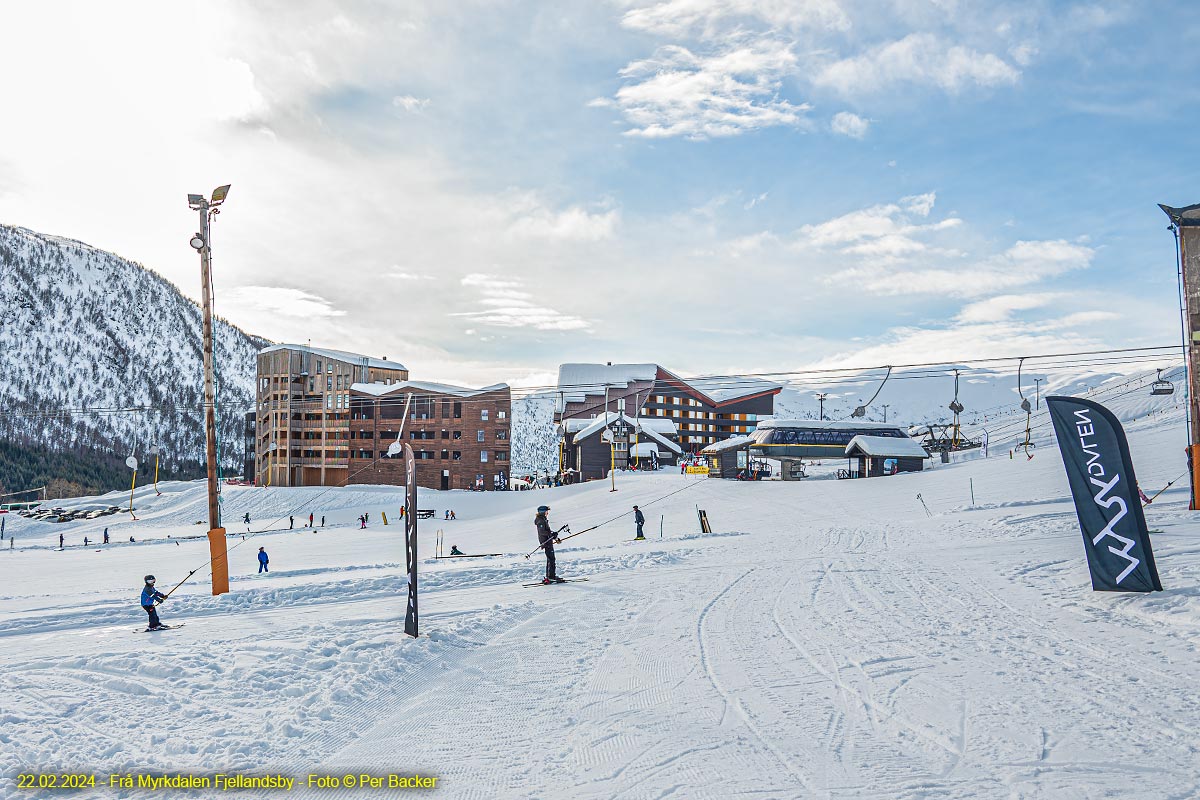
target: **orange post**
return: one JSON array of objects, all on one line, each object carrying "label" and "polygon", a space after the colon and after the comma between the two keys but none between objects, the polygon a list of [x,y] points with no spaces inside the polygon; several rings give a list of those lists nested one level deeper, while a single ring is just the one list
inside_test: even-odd
[{"label": "orange post", "polygon": [[1191,459],[1192,475],[1192,488],[1193,496],[1190,510],[1200,509],[1200,447],[1194,445],[1189,447]]},{"label": "orange post", "polygon": [[212,592],[214,596],[229,592],[229,579],[226,532],[225,528],[215,528],[208,532],[212,573]]}]

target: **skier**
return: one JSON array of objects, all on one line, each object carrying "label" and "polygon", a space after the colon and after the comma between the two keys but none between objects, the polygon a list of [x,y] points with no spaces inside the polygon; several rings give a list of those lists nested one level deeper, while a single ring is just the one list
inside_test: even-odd
[{"label": "skier", "polygon": [[325,518],[324,514],[321,518],[321,526],[322,528],[325,527]]},{"label": "skier", "polygon": [[313,527],[314,519],[314,514],[310,512],[308,523],[308,527]]},{"label": "skier", "polygon": [[148,614],[148,632],[169,627],[162,624],[157,613],[156,604],[166,599],[166,595],[157,591],[155,587],[156,578],[152,575],[145,575],[145,585],[141,593],[141,606]]},{"label": "skier", "polygon": [[643,531],[643,527],[645,520],[644,516],[637,505],[633,505],[634,515],[634,520],[636,524],[636,540],[643,540],[646,538]]},{"label": "skier", "polygon": [[109,534],[107,526],[103,533],[103,543],[108,545],[109,541]]},{"label": "skier", "polygon": [[366,529],[366,516],[362,514],[359,518],[360,524],[360,529]]},{"label": "skier", "polygon": [[553,544],[560,542],[557,536],[557,532],[551,530],[546,516],[551,507],[543,505],[538,507],[534,522],[540,544],[544,550],[547,559],[546,576],[541,583],[545,584],[566,582],[563,578],[557,576],[555,555]]},{"label": "skier", "polygon": [[86,535],[83,539],[83,544],[86,548],[89,544],[89,540],[87,536]]},{"label": "skier", "polygon": [[293,529],[294,527],[294,516],[289,516],[289,530]]},{"label": "skier", "polygon": [[458,549],[456,545],[452,545],[450,556],[457,556],[466,555]]},{"label": "skier", "polygon": [[258,573],[269,572],[268,566],[269,558],[264,547],[260,547],[257,555],[259,563]]},{"label": "skier", "polygon": [[246,512],[243,518],[243,522],[246,526],[249,532],[251,522],[250,513]]},{"label": "skier", "polygon": [[60,549],[64,549],[64,534],[60,533],[59,541],[59,545]]}]

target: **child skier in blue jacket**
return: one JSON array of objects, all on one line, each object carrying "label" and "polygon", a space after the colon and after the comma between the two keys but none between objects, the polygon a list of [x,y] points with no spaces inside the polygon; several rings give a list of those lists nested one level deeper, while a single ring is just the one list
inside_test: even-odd
[{"label": "child skier in blue jacket", "polygon": [[141,594],[141,605],[148,614],[149,619],[148,630],[151,631],[169,627],[162,624],[158,616],[155,602],[167,599],[165,595],[155,589],[156,578],[152,575],[146,575],[145,584]]}]

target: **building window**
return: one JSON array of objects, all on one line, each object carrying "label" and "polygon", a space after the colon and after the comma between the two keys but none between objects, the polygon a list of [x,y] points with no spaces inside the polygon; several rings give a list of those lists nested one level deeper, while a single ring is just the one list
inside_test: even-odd
[{"label": "building window", "polygon": [[333,407],[333,395],[326,395],[326,408],[331,411]]},{"label": "building window", "polygon": [[508,436],[508,429],[501,429],[497,431],[496,437],[498,441],[507,440]]},{"label": "building window", "polygon": [[448,430],[442,428],[441,433],[441,439],[445,440],[449,438],[449,434]]},{"label": "building window", "polygon": [[453,451],[452,456],[452,460],[457,461],[461,460],[461,451]]},{"label": "building window", "polygon": [[442,400],[441,405],[441,418],[448,418],[450,415],[450,400]]},{"label": "building window", "polygon": [[480,452],[480,457],[481,463],[486,463],[488,460],[488,451],[484,450]]},{"label": "building window", "polygon": [[448,460],[449,458],[449,451],[447,450],[441,450],[441,459],[444,460]]},{"label": "building window", "polygon": [[452,438],[455,440],[460,440],[462,437],[462,432],[460,431],[454,431],[453,434]]},{"label": "building window", "polygon": [[327,377],[327,386],[326,384],[327,391],[333,389],[333,381],[332,377]]},{"label": "building window", "polygon": [[504,450],[499,450],[495,452],[495,461],[508,461],[508,451]]},{"label": "building window", "polygon": [[483,430],[477,430],[477,442],[485,442],[485,438],[486,432]]},{"label": "building window", "polygon": [[507,412],[504,410],[498,410],[497,416],[498,420],[505,420],[507,416]]},{"label": "building window", "polygon": [[454,402],[453,407],[453,418],[458,419],[462,417],[462,402]]},{"label": "building window", "polygon": [[342,383],[343,379],[342,375],[336,375],[336,388],[340,391],[343,387]]},{"label": "building window", "polygon": [[316,364],[316,370],[317,374],[322,372],[322,361],[317,359]]},{"label": "building window", "polygon": [[488,421],[489,417],[489,409],[481,409],[481,421]]}]

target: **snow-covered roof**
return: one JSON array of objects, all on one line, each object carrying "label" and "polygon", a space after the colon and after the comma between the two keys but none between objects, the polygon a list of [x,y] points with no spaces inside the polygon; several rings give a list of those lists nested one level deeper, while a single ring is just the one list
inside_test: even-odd
[{"label": "snow-covered roof", "polygon": [[558,387],[565,402],[583,402],[588,394],[603,394],[606,386],[612,389],[626,389],[634,381],[654,381],[658,371],[658,364],[616,364],[566,363],[559,366]]},{"label": "snow-covered roof", "polygon": [[286,350],[300,351],[357,365],[366,364],[369,368],[400,370],[407,371],[407,367],[400,363],[387,360],[374,358],[360,354],[350,352],[292,344],[280,344],[267,347],[258,352],[265,353]]},{"label": "snow-covered roof", "polygon": [[712,400],[716,405],[740,398],[761,394],[767,392],[777,392],[783,388],[781,384],[761,379],[751,378],[719,377],[685,378],[675,376],[681,381]]},{"label": "snow-covered roof", "polygon": [[[594,435],[605,429],[609,425],[620,420],[632,428],[638,424],[635,420],[625,415],[614,412],[607,412],[591,420],[587,420],[590,424],[577,431],[573,441],[577,443]],[[640,435],[648,437],[663,445],[677,454],[683,452],[681,447],[653,429],[644,426]]]},{"label": "snow-covered roof", "polygon": [[757,430],[776,428],[798,428],[824,430],[884,430],[904,432],[907,426],[888,423],[861,421],[822,421],[810,419],[792,418],[772,418],[758,421]]},{"label": "snow-covered roof", "polygon": [[[660,417],[639,417],[636,422],[645,430],[652,430],[664,436],[676,436],[679,431],[673,419]],[[561,424],[566,433],[576,433],[595,423],[598,417],[574,417],[564,420]]]},{"label": "snow-covered roof", "polygon": [[919,442],[909,438],[857,435],[847,444],[845,452],[846,456],[863,455],[870,457],[912,457],[927,458],[929,455]]},{"label": "snow-covered roof", "polygon": [[450,395],[462,397],[469,397],[491,392],[503,390],[509,388],[507,384],[502,383],[475,389],[446,384],[423,381],[403,381],[389,384],[380,382],[368,383],[354,383],[351,387],[352,391],[379,397],[388,394],[402,394],[411,391],[422,391],[442,395]]},{"label": "snow-covered roof", "polygon": [[731,449],[735,449],[753,444],[754,438],[750,435],[742,435],[726,439],[707,446],[701,450],[701,453],[715,453]]}]

